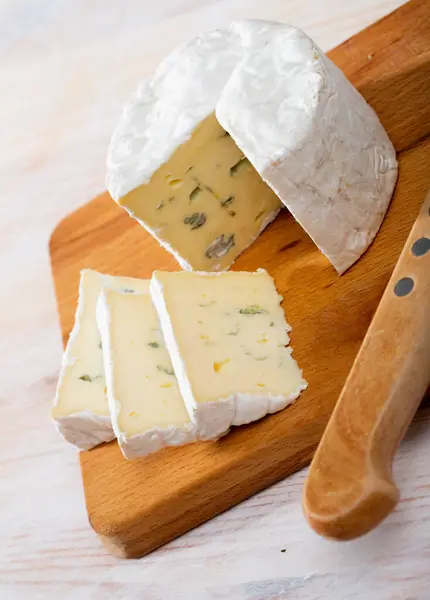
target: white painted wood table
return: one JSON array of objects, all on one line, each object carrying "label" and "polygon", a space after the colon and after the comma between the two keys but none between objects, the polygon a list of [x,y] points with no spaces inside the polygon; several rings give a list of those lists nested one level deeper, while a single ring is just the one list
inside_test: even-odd
[{"label": "white painted wood table", "polygon": [[403,497],[396,511],[376,531],[359,541],[341,544],[323,540],[312,534],[301,515],[300,498],[305,472],[298,473],[141,560],[126,561],[106,554],[87,521],[76,452],[61,440],[48,418],[62,352],[47,250],[50,233],[60,219],[103,189],[106,146],[122,105],[137,84],[169,49],[201,30],[217,26],[239,17],[277,18],[300,26],[327,50],[403,3],[399,0],[2,0],[0,7],[0,142],[0,271],[1,275],[0,314],[0,600],[76,600],[99,599],[191,600],[372,599],[430,599],[430,423],[423,417],[413,423],[396,459],[395,472]]}]

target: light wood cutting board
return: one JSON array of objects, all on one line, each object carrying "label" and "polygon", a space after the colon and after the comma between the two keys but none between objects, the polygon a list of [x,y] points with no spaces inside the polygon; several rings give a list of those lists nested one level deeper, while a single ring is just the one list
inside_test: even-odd
[{"label": "light wood cutting board", "polygon": [[[291,338],[295,356],[310,386],[294,405],[259,422],[238,428],[217,443],[200,443],[176,449],[168,449],[136,461],[125,461],[115,441],[80,454],[83,482],[90,523],[110,551],[123,557],[137,557],[145,554],[309,463],[315,450],[357,352],[430,183],[430,3],[426,0],[414,0],[332,51],[329,56],[341,68],[378,113],[399,153],[400,176],[390,209],[376,240],[364,257],[341,278],[286,210],[235,263],[234,270],[268,269],[284,299],[283,306],[293,329]],[[74,321],[80,269],[87,267],[117,275],[149,277],[154,269],[178,270],[178,265],[173,258],[105,193],[69,216],[58,225],[51,237],[50,251],[63,338],[66,342]]]}]

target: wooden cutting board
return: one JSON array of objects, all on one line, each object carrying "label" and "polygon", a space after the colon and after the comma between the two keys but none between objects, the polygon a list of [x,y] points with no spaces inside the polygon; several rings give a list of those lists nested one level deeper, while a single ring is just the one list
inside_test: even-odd
[{"label": "wooden cutting board", "polygon": [[[329,56],[341,68],[378,113],[399,153],[400,173],[396,191],[386,218],[374,243],[364,257],[341,278],[286,210],[235,263],[234,270],[254,270],[262,266],[273,276],[284,299],[283,305],[293,329],[291,338],[295,356],[310,386],[294,405],[257,423],[237,428],[221,441],[168,449],[137,461],[125,461],[115,441],[80,454],[83,482],[90,523],[110,551],[123,557],[140,557],[309,463],[375,310],[430,183],[430,3],[426,0],[414,0],[332,51]],[[58,225],[51,238],[50,251],[63,338],[65,344],[74,321],[80,269],[87,267],[117,275],[149,277],[154,269],[178,270],[174,259],[105,193],[70,215]]]}]

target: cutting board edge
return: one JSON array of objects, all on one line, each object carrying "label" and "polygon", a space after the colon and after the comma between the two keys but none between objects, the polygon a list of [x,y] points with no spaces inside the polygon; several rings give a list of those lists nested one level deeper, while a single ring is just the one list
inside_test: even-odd
[{"label": "cutting board edge", "polygon": [[85,213],[89,205],[96,202],[109,193],[107,190],[103,190],[83,204],[79,206],[59,220],[50,234],[48,242],[48,246],[51,266],[52,266],[52,255],[56,253],[57,247],[63,246],[63,242],[58,245],[57,239],[65,228],[67,230],[69,222],[77,217],[81,212]]},{"label": "cutting board edge", "polygon": [[[177,516],[173,513],[168,521],[164,521],[159,525],[154,525],[150,522],[158,508],[147,514],[137,513],[134,518],[121,522],[114,518],[109,522],[105,516],[99,521],[94,515],[87,503],[87,497],[85,487],[84,490],[89,522],[93,530],[100,538],[104,546],[115,555],[122,558],[136,558],[144,556],[228,510],[280,481],[292,473],[300,470],[309,465],[316,450],[318,444],[316,443],[289,456],[289,462],[284,469],[269,471],[265,468],[261,469],[265,477],[261,479],[260,484],[249,489],[241,488],[241,495],[236,494],[236,487],[232,488],[231,495],[226,497],[224,487],[220,490],[218,498],[213,497],[209,512],[210,516],[200,510],[206,505],[204,495],[192,497],[199,500],[193,507],[189,501],[187,505],[187,513],[192,513],[192,519],[187,521],[179,509]],[[204,477],[191,489],[186,490],[187,496],[195,490],[204,489],[217,480],[217,476],[211,473],[210,477]],[[162,530],[176,524],[174,536],[169,529],[164,535]],[[169,504],[178,498],[163,498],[163,504]],[[297,460],[292,472],[291,463],[293,459]],[[84,471],[81,452],[81,470]],[[182,496],[182,492],[176,496]],[[216,507],[214,511],[214,500]]]}]

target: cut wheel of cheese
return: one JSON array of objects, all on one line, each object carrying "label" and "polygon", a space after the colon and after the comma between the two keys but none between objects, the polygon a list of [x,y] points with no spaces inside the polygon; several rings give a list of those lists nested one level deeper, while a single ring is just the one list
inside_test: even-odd
[{"label": "cut wheel of cheese", "polygon": [[116,290],[105,288],[101,292],[97,306],[97,320],[102,340],[106,377],[107,393],[114,431],[121,449],[126,458],[135,458],[149,454],[167,446],[179,446],[196,440],[195,427],[191,420],[185,407],[162,335],[158,318],[149,293],[149,280],[146,293],[128,294]]},{"label": "cut wheel of cheese", "polygon": [[297,364],[291,356],[287,324],[273,280],[264,270],[255,273],[237,272],[218,273],[154,272],[150,290],[159,315],[164,337],[184,401],[202,439],[215,437],[227,431],[231,425],[239,425],[256,420],[267,414],[279,411],[295,400],[307,385]]},{"label": "cut wheel of cheese", "polygon": [[107,276],[86,268],[81,274],[78,303],[75,320],[63,357],[62,366],[51,415],[63,437],[71,443],[84,450],[89,449],[103,442],[108,442],[115,438],[112,426],[105,388],[105,378],[101,340],[96,320],[96,305],[102,286],[106,285],[125,292],[134,293],[148,288],[148,282],[133,278]]},{"label": "cut wheel of cheese", "polygon": [[152,77],[143,82],[127,106],[113,136],[108,153],[107,187],[113,198],[175,255],[184,269],[225,270],[277,214],[282,201],[340,273],[353,264],[367,248],[377,232],[389,203],[397,176],[397,164],[394,149],[376,114],[339,70],[303,32],[289,25],[260,21],[241,21],[223,29],[202,34],[167,57]]}]

